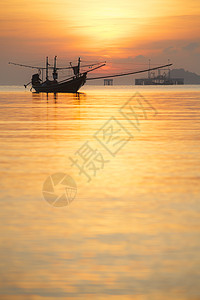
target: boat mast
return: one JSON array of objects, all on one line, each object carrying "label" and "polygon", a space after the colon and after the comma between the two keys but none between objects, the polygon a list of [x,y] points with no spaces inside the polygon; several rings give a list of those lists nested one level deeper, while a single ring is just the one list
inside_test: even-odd
[{"label": "boat mast", "polygon": [[54,59],[54,64],[53,75],[52,73],[54,81],[58,78],[58,75],[56,65],[57,56],[55,56]]},{"label": "boat mast", "polygon": [[46,57],[46,81],[48,81],[48,68],[49,64],[48,61],[48,57]]},{"label": "boat mast", "polygon": [[[170,80],[170,74],[171,76],[170,71],[170,65],[168,68],[168,77]],[[168,64],[170,64],[170,59],[168,59]]]},{"label": "boat mast", "polygon": [[81,61],[79,56],[78,63],[78,72],[77,72],[79,76],[80,72],[80,61]]},{"label": "boat mast", "polygon": [[150,69],[150,64],[151,60],[149,58],[149,67],[148,76],[149,80],[151,76]]}]

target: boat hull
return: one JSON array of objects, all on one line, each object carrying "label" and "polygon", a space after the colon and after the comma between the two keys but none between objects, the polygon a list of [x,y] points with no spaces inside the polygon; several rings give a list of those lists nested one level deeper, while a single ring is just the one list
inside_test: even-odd
[{"label": "boat hull", "polygon": [[72,79],[67,80],[60,82],[53,83],[55,82],[44,83],[36,85],[32,85],[32,88],[34,88],[36,92],[40,93],[44,92],[45,93],[75,93],[85,84],[86,80],[86,74],[82,74],[81,76],[72,78]]}]

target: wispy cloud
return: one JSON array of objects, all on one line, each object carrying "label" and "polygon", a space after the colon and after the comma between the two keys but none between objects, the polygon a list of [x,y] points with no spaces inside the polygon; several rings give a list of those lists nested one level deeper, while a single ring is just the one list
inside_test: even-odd
[{"label": "wispy cloud", "polygon": [[200,42],[193,42],[191,43],[190,43],[187,45],[183,47],[183,49],[188,51],[192,51],[200,47]]}]

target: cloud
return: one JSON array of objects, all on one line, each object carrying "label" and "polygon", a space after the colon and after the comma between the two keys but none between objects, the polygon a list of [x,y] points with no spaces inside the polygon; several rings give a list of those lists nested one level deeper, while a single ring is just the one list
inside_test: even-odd
[{"label": "cloud", "polygon": [[200,45],[200,43],[198,42],[194,42],[190,43],[182,48],[184,50],[188,51],[192,51],[199,47]]},{"label": "cloud", "polygon": [[137,62],[146,62],[147,60],[148,59],[144,56],[142,55],[138,55],[134,57],[134,61]]},{"label": "cloud", "polygon": [[174,48],[176,47],[170,46],[166,48],[163,50],[164,55],[165,54],[171,54],[169,55],[177,53],[177,49]]}]

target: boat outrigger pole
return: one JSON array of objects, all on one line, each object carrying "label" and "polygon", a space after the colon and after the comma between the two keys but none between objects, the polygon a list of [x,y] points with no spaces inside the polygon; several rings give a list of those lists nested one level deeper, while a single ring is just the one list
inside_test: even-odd
[{"label": "boat outrigger pole", "polygon": [[90,80],[100,79],[111,78],[117,77],[124,76],[132,75],[145,72],[149,72],[153,70],[157,70],[161,69],[165,67],[169,67],[173,64],[168,64],[164,65],[152,68],[142,70],[138,71],[131,72],[118,74],[109,75],[97,77],[89,78],[87,78],[87,81]]}]

